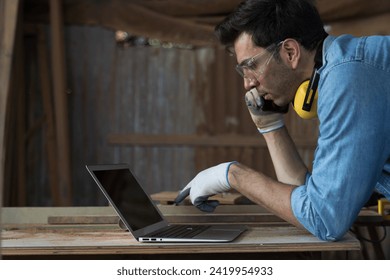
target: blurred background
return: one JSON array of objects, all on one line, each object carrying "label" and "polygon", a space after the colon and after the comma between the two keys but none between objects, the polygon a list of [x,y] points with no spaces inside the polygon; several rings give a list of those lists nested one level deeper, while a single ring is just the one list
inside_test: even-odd
[{"label": "blurred background", "polygon": [[[106,204],[86,170],[85,164],[128,163],[141,183],[149,193],[180,190],[201,170],[225,161],[236,160],[274,177],[273,167],[265,143],[252,122],[245,106],[243,82],[233,69],[236,62],[216,41],[213,34],[214,26],[238,5],[239,0],[130,0],[105,1],[101,0],[0,0],[1,77],[0,111],[2,158],[1,171],[2,206],[90,206]],[[357,35],[390,34],[390,0],[317,0],[316,3],[329,33],[335,35],[346,33]],[[290,110],[286,117],[286,124],[305,162],[311,166],[317,138],[317,121],[302,121]]]}]

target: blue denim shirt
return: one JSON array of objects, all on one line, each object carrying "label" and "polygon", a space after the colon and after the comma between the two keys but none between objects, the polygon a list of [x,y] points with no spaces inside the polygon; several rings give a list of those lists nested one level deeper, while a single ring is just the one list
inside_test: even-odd
[{"label": "blue denim shirt", "polygon": [[296,188],[292,194],[291,200],[293,213],[301,224],[312,233],[323,240],[337,240],[344,236],[355,220],[359,212],[375,190],[383,194],[390,200],[390,36],[373,36],[357,38],[349,35],[344,35],[339,37],[328,36],[324,42],[323,51],[323,65],[320,70],[320,80],[318,90],[318,102],[319,136],[311,174],[307,174],[305,184]]}]

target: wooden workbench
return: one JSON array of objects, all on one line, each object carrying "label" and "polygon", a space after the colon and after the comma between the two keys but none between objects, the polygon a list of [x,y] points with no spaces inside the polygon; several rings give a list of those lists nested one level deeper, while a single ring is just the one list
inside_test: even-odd
[{"label": "wooden workbench", "polygon": [[28,258],[34,256],[40,258],[68,257],[75,258],[115,257],[138,258],[154,258],[165,257],[178,258],[195,256],[229,258],[240,254],[245,257],[256,257],[261,258],[261,254],[268,253],[278,254],[282,258],[290,258],[279,254],[284,254],[300,252],[349,251],[360,250],[360,243],[348,233],[343,240],[336,242],[327,242],[321,241],[306,231],[290,226],[281,220],[254,205],[240,206],[222,205],[212,214],[202,213],[192,206],[160,206],[161,211],[166,214],[168,220],[186,222],[198,217],[197,222],[202,223],[207,222],[207,217],[213,222],[218,218],[221,223],[235,223],[241,220],[250,228],[233,242],[220,244],[216,243],[201,244],[197,243],[165,244],[140,243],[134,239],[130,233],[120,228],[118,224],[118,220],[111,207],[80,207],[58,208],[3,208],[2,213],[4,225],[2,231],[2,251],[3,258]]}]

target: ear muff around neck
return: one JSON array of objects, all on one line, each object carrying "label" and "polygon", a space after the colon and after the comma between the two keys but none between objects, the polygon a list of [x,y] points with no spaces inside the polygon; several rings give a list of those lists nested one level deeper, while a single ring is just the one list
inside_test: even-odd
[{"label": "ear muff around neck", "polygon": [[320,77],[319,69],[321,68],[322,64],[322,53],[323,39],[317,47],[314,60],[315,65],[310,80],[306,80],[301,84],[296,92],[294,100],[292,103],[294,109],[299,116],[304,119],[312,119],[317,117],[317,111],[318,89],[318,85]]},{"label": "ear muff around neck", "polygon": [[312,87],[313,83],[312,82],[313,76],[312,79],[304,81],[299,87],[296,92],[294,100],[292,104],[295,111],[301,118],[306,119],[312,119],[317,117],[317,105],[318,93],[317,89],[318,81],[316,86]]}]

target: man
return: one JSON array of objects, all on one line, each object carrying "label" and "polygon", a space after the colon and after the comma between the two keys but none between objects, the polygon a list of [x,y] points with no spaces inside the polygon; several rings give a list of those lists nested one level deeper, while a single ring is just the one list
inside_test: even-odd
[{"label": "man", "polygon": [[[207,200],[210,195],[234,189],[294,225],[305,228],[322,240],[338,240],[346,233],[356,218],[361,208],[375,190],[390,200],[390,36],[375,36],[356,38],[348,35],[336,37],[327,35],[315,6],[308,0],[249,0],[240,4],[237,9],[216,27],[216,34],[221,43],[233,52],[238,62],[237,70],[244,79],[244,88],[249,91],[245,96],[249,111],[253,120],[266,142],[272,159],[278,180],[272,179],[237,162],[223,163],[200,172],[182,191],[176,199],[179,204],[188,194],[193,204],[204,211],[212,211],[219,203]],[[318,113],[319,124],[319,136],[312,171],[308,171],[286,129],[283,122],[283,110],[290,102],[304,118]],[[301,93],[310,100],[302,101]],[[262,105],[271,103],[270,110]],[[310,80],[309,91],[307,87],[306,80]],[[309,108],[303,109],[307,104]]]}]

